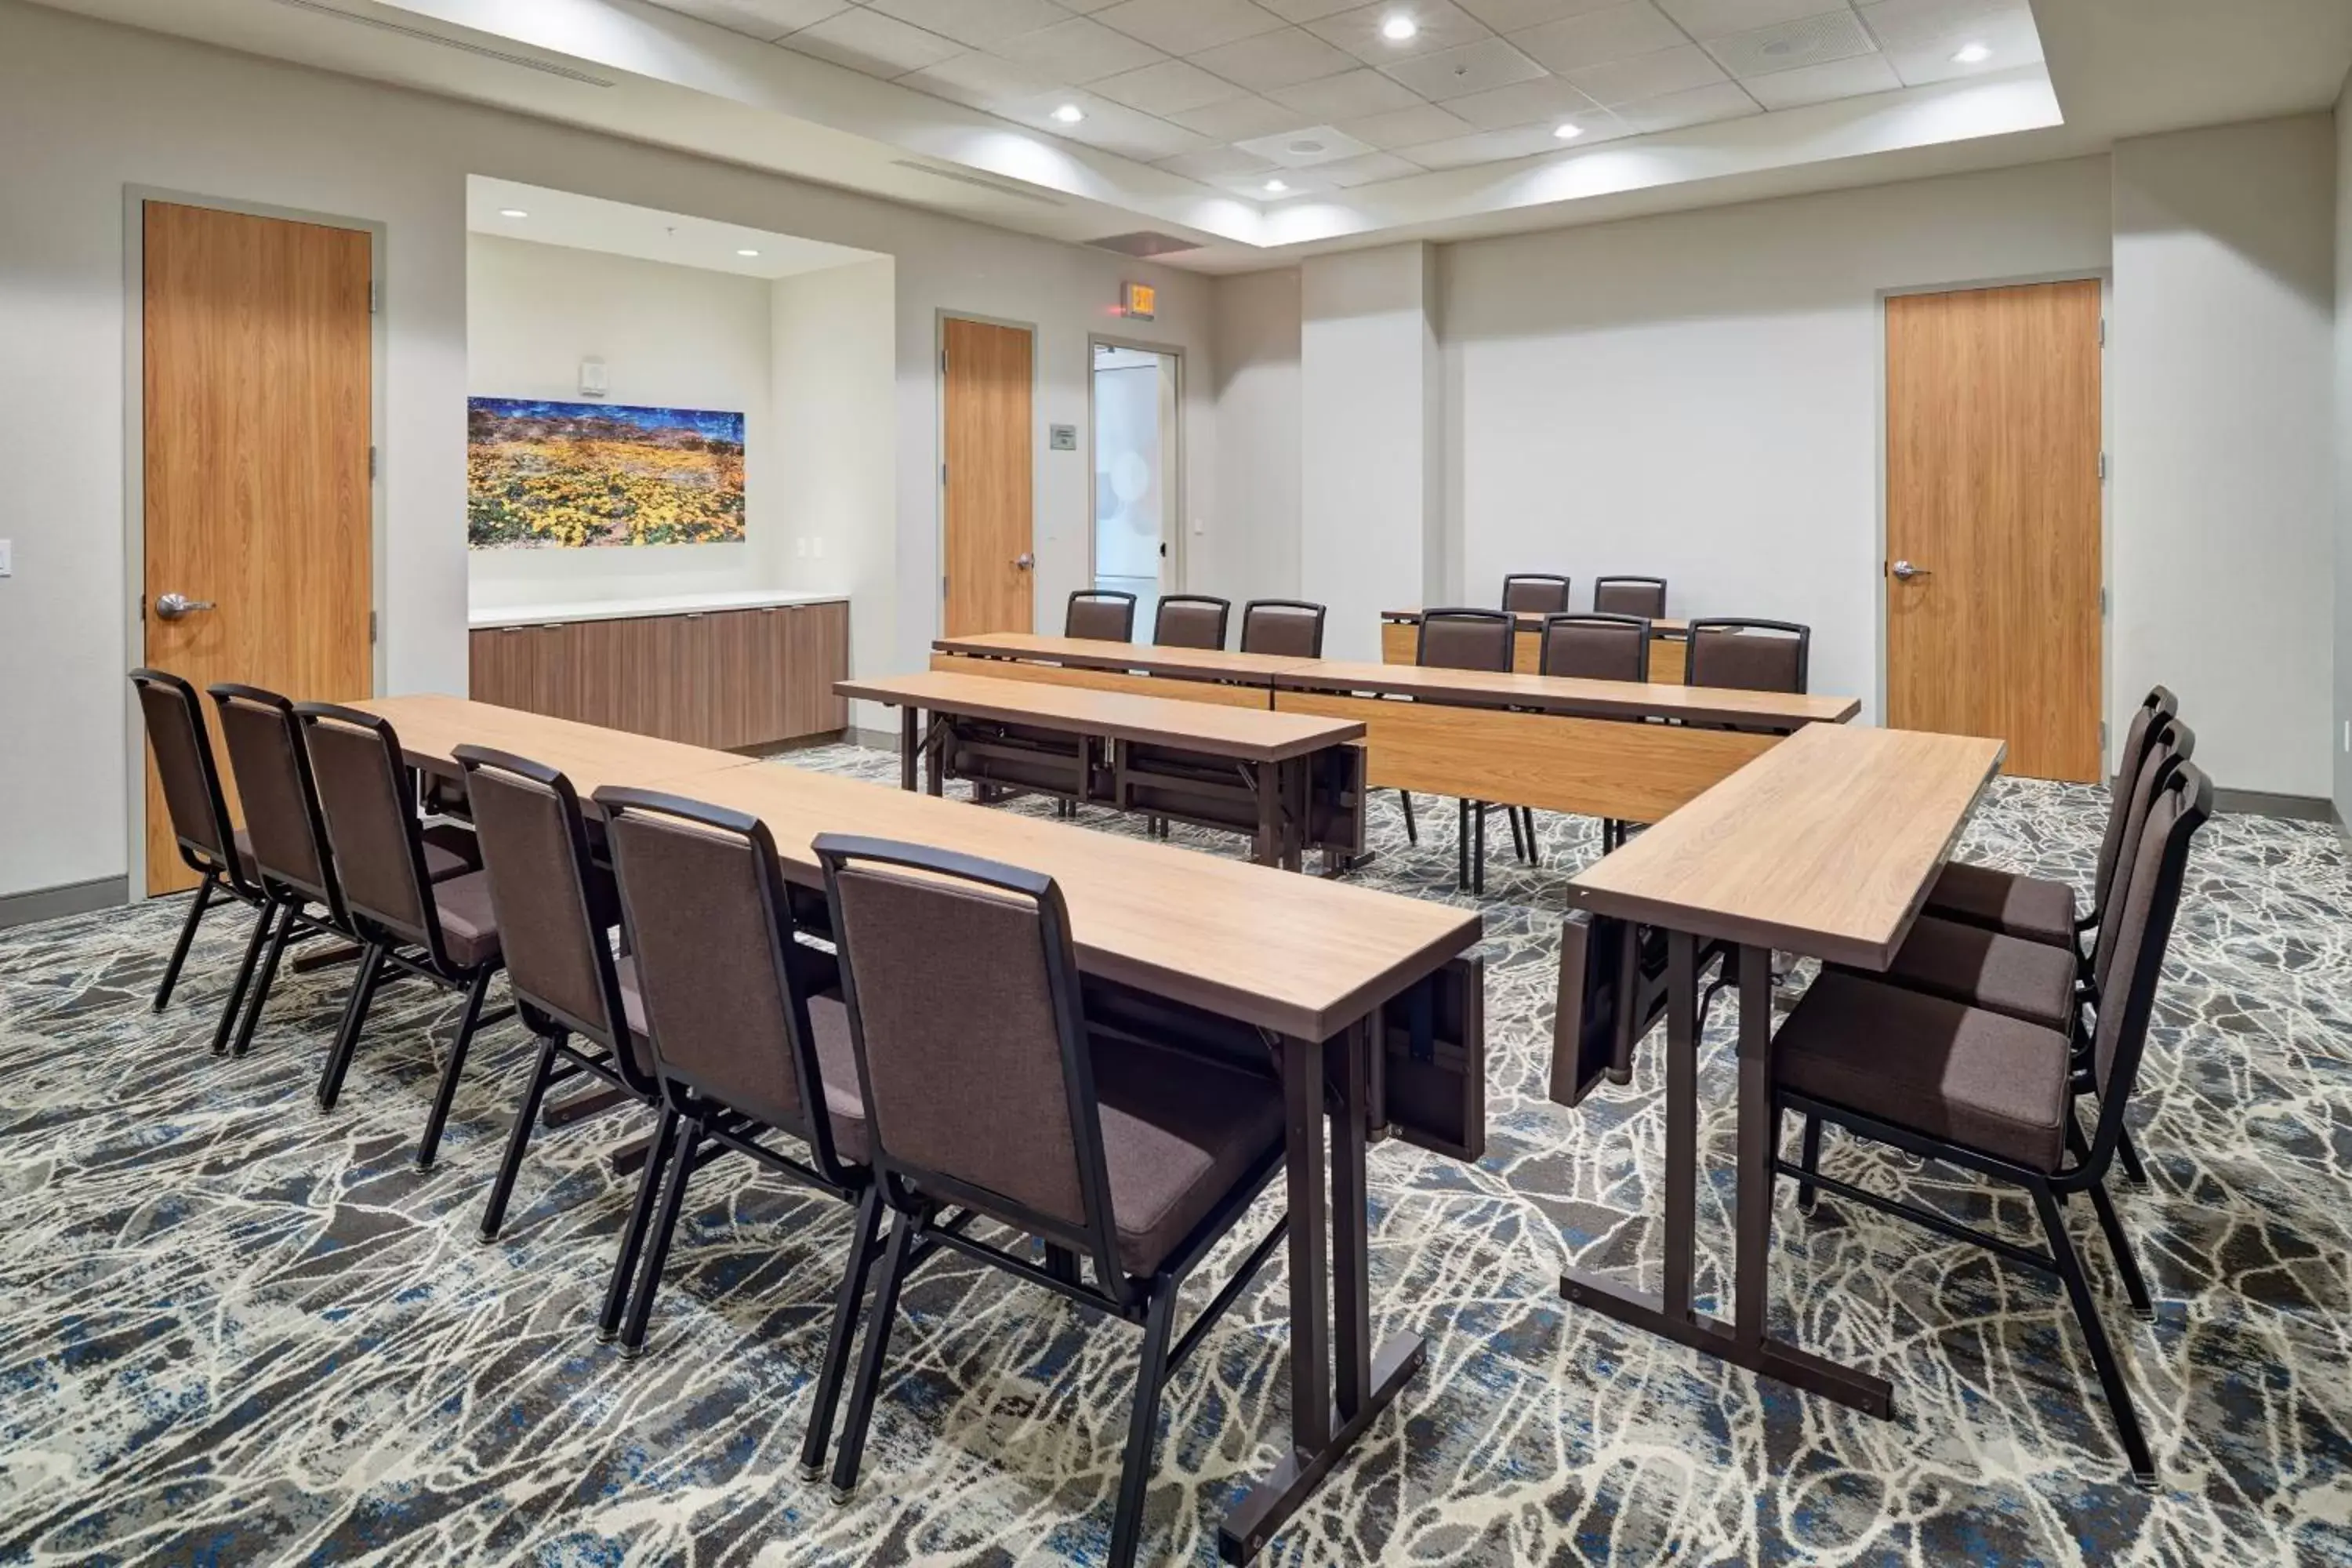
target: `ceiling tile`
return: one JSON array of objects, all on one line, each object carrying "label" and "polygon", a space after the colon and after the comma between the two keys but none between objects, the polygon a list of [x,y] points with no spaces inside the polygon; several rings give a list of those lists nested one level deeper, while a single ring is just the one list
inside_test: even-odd
[{"label": "ceiling tile", "polygon": [[1469,133],[1476,128],[1448,110],[1427,103],[1382,114],[1339,121],[1339,129],[1378,148],[1389,150],[1444,140]]},{"label": "ceiling tile", "polygon": [[1654,0],[1658,6],[1694,37],[1702,41],[1819,14],[1832,7],[1824,0]]},{"label": "ceiling tile", "polygon": [[1637,127],[1611,110],[1596,109],[1567,117],[1566,121],[1579,127],[1579,134],[1561,144],[1572,150],[1639,134]]},{"label": "ceiling tile", "polygon": [[1173,55],[1188,55],[1274,29],[1282,25],[1281,19],[1248,0],[1124,0],[1096,14],[1097,20]]},{"label": "ceiling tile", "polygon": [[862,0],[869,9],[939,34],[971,47],[989,47],[1013,37],[1066,19],[1069,14],[1052,0]]},{"label": "ceiling tile", "polygon": [[1501,38],[1489,37],[1477,42],[1386,66],[1382,72],[1433,101],[1441,101],[1541,78],[1545,74],[1542,67]]},{"label": "ceiling tile", "polygon": [[1404,86],[1369,68],[1360,68],[1273,91],[1268,97],[1323,121],[1362,117],[1412,107],[1423,100]]},{"label": "ceiling tile", "polygon": [[772,41],[849,9],[848,0],[655,0],[665,8],[717,25],[764,42]]},{"label": "ceiling tile", "polygon": [[899,79],[900,83],[950,100],[982,109],[1047,94],[1066,86],[1046,73],[984,53],[969,52]]},{"label": "ceiling tile", "polygon": [[1625,0],[1456,0],[1459,5],[1496,33],[1510,33],[1570,16],[1609,8],[1623,4]]},{"label": "ceiling tile", "polygon": [[[1381,0],[1372,5],[1361,5],[1309,23],[1309,30],[1369,64],[1378,67],[1448,48],[1491,36],[1487,27],[1449,0]],[[1412,38],[1395,42],[1383,37],[1380,29],[1390,17],[1400,15],[1410,16],[1418,27]]]},{"label": "ceiling tile", "polygon": [[1232,147],[1213,147],[1160,160],[1157,166],[1189,178],[1204,181],[1216,181],[1255,174],[1261,177],[1277,167],[1270,161]]},{"label": "ceiling tile", "polygon": [[1118,0],[1057,0],[1064,9],[1084,15],[1096,13],[1118,2]]},{"label": "ceiling tile", "polygon": [[1512,128],[1547,120],[1556,122],[1598,107],[1589,96],[1561,79],[1548,77],[1446,100],[1445,109],[1477,128],[1490,130]]},{"label": "ceiling tile", "polygon": [[2025,0],[1862,0],[1855,7],[1883,49],[1892,50],[1930,47],[1950,37],[1955,48],[1979,28],[2019,25],[2032,27],[2032,13]]},{"label": "ceiling tile", "polygon": [[1156,63],[1165,58],[1159,50],[1088,18],[1076,17],[1005,40],[990,51],[1018,64],[1027,66],[1072,82],[1086,82]]},{"label": "ceiling tile", "polygon": [[1454,168],[1531,156],[1560,149],[1567,145],[1554,136],[1550,126],[1536,125],[1501,131],[1490,131],[1403,150],[1402,156],[1431,168]]},{"label": "ceiling tile", "polygon": [[1262,7],[1292,23],[1304,23],[1352,8],[1360,4],[1360,0],[1256,0]]},{"label": "ceiling tile", "polygon": [[[1916,42],[1887,46],[1888,56],[1905,84],[1917,86],[2031,64],[2042,58],[2040,41],[2030,15],[1981,16],[1938,36],[1922,37]],[[1960,45],[1982,42],[1990,52],[1985,60],[1968,65],[1950,58]]]},{"label": "ceiling tile", "polygon": [[1161,117],[1176,110],[1192,109],[1244,96],[1244,89],[1184,61],[1172,59],[1094,82],[1091,89],[1113,100]]},{"label": "ceiling tile", "polygon": [[1873,54],[1746,79],[1742,85],[1767,110],[1777,110],[1899,89],[1904,84],[1885,55]]},{"label": "ceiling tile", "polygon": [[[1061,94],[1029,100],[992,110],[1000,116],[1066,139],[1147,162],[1208,149],[1213,141],[1160,119],[1096,96]],[[1064,101],[1076,101],[1085,111],[1085,120],[1067,126],[1051,119],[1052,110]]]},{"label": "ceiling tile", "polygon": [[1300,27],[1287,27],[1191,55],[1192,63],[1252,90],[1262,91],[1331,75],[1351,68],[1356,63],[1353,58]]},{"label": "ceiling tile", "polygon": [[1757,103],[1737,84],[1726,82],[1654,97],[1624,106],[1619,112],[1643,133],[1663,132],[1759,114]]},{"label": "ceiling tile", "polygon": [[1872,39],[1852,10],[1843,9],[1706,41],[1704,47],[1733,77],[1743,79],[1874,53]]},{"label": "ceiling tile", "polygon": [[1687,44],[1685,37],[1652,5],[1637,0],[1514,33],[1509,41],[1554,72],[1565,72]]},{"label": "ceiling tile", "polygon": [[1234,177],[1215,182],[1234,193],[1266,204],[1279,203],[1307,195],[1327,195],[1338,188],[1319,177],[1319,174],[1278,169],[1268,174]]},{"label": "ceiling tile", "polygon": [[961,52],[956,44],[926,30],[869,10],[853,8],[782,39],[783,47],[871,75],[888,79],[935,65]]},{"label": "ceiling tile", "polygon": [[1288,169],[1307,168],[1374,152],[1371,148],[1331,125],[1317,125],[1268,136],[1254,138],[1236,143],[1243,151],[1265,157]]},{"label": "ceiling tile", "polygon": [[1172,112],[1165,117],[1181,126],[1220,142],[1234,142],[1278,132],[1300,129],[1314,122],[1317,117],[1263,98],[1255,96],[1239,98],[1198,109]]},{"label": "ceiling tile", "polygon": [[1696,45],[1685,45],[1567,72],[1568,79],[1603,105],[1613,106],[1725,81],[1725,73]]},{"label": "ceiling tile", "polygon": [[1376,151],[1351,158],[1316,166],[1314,173],[1317,177],[1341,188],[1407,176],[1423,172],[1422,166],[1392,153]]}]

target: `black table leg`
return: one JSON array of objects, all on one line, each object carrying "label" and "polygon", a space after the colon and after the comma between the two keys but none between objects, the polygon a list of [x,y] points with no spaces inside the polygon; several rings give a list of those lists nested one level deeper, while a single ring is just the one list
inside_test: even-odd
[{"label": "black table leg", "polygon": [[935,711],[930,718],[928,743],[924,757],[924,786],[926,793],[934,797],[942,796],[944,788],[944,761],[948,745],[948,721]]},{"label": "black table leg", "polygon": [[1262,865],[1279,866],[1283,860],[1282,789],[1279,764],[1259,762],[1251,765],[1252,785],[1257,809],[1257,825],[1253,847],[1253,859]]},{"label": "black table leg", "polygon": [[919,746],[919,711],[910,703],[901,707],[900,781],[902,790],[912,792],[917,789],[917,769]]}]

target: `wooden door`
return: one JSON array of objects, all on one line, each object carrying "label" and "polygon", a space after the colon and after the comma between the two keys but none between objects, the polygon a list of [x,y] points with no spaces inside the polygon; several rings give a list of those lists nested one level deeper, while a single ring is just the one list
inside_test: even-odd
[{"label": "wooden door", "polygon": [[950,318],[944,322],[943,363],[945,635],[1033,630],[1034,581],[1032,413],[1033,340],[1030,330]]},{"label": "wooden door", "polygon": [[2101,637],[2101,289],[2096,279],[1890,298],[1886,303],[1887,495],[1885,571],[1888,722],[1895,727],[2004,739],[2010,773],[2088,784],[2105,778],[2100,731]]},{"label": "wooden door", "polygon": [[[360,231],[154,202],[143,205],[144,661],[204,686],[226,680],[255,684],[303,700],[358,698],[371,693],[371,239]],[[151,893],[190,887],[151,760],[146,768],[147,886]],[[157,609],[167,593],[205,606],[168,620]]]}]

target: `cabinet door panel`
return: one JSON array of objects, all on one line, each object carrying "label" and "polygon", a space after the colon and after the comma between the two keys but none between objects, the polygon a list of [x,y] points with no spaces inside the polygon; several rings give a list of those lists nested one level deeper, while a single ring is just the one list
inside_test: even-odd
[{"label": "cabinet door panel", "polygon": [[791,618],[787,723],[790,735],[802,736],[840,730],[846,724],[846,703],[834,692],[835,683],[847,676],[847,605],[835,603],[796,607]]}]

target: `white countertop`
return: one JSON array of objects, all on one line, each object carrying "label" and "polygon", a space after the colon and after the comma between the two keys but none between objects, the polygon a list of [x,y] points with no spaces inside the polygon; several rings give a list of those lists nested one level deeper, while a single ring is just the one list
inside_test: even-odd
[{"label": "white countertop", "polygon": [[629,618],[843,602],[849,598],[847,594],[793,590],[759,590],[514,605],[470,606],[468,628],[478,629],[586,620]]}]

